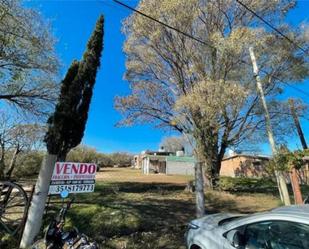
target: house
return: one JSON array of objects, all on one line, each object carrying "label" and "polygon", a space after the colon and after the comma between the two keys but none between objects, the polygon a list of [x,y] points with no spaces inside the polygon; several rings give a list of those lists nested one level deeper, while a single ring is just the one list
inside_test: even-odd
[{"label": "house", "polygon": [[231,155],[226,157],[222,159],[221,166],[220,175],[223,176],[238,177],[242,176],[247,177],[260,177],[267,176],[268,174],[265,170],[265,168],[270,159],[270,157],[269,156],[261,155],[239,154],[233,154]]},{"label": "house", "polygon": [[[135,161],[137,166],[135,167],[141,169],[143,174],[155,174],[180,175],[194,175],[194,168],[196,161],[194,157],[184,155],[184,151],[177,151],[176,153],[168,152],[161,148],[159,151],[144,151],[139,155],[135,156]],[[241,177],[239,176],[248,177],[259,177],[268,176],[268,174],[265,170],[265,168],[270,159],[270,156],[261,155],[239,154],[233,153],[232,155],[225,157],[222,161],[221,165],[220,176]]]},{"label": "house", "polygon": [[195,159],[192,157],[184,155],[184,151],[179,151],[175,153],[163,151],[162,149],[158,151],[146,151],[141,154],[141,169],[143,174],[159,173],[163,174],[174,175],[194,175],[194,171]]}]

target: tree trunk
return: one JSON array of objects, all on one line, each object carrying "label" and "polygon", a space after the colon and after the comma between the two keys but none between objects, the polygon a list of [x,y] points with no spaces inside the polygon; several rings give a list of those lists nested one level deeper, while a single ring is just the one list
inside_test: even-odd
[{"label": "tree trunk", "polygon": [[206,176],[208,179],[209,187],[212,189],[216,189],[218,186],[219,181],[220,177],[221,162],[222,158],[220,154],[218,152],[217,147],[213,148],[209,148],[203,153],[205,154],[206,168],[205,172]]},{"label": "tree trunk", "polygon": [[197,218],[199,218],[205,215],[205,201],[204,190],[203,171],[203,163],[199,162],[195,164],[195,182],[196,200],[196,214]]},{"label": "tree trunk", "polygon": [[1,159],[0,161],[0,180],[4,179],[5,177],[5,171],[4,173],[5,169],[5,165],[3,161]]},{"label": "tree trunk", "polygon": [[1,154],[0,163],[0,180],[5,178],[5,168],[4,153],[4,146],[1,145],[1,150],[2,150]]},{"label": "tree trunk", "polygon": [[65,162],[67,154],[69,153],[67,152],[62,152],[58,154],[57,158],[57,162]]},{"label": "tree trunk", "polygon": [[299,182],[296,169],[293,167],[290,173],[290,177],[293,190],[295,204],[301,204],[303,203],[302,196],[299,184]]},{"label": "tree trunk", "polygon": [[12,174],[15,167],[17,156],[20,152],[20,149],[18,148],[16,148],[12,157],[9,167],[8,171],[6,172],[6,176],[9,180],[10,179]]},{"label": "tree trunk", "polygon": [[208,187],[212,189],[216,188],[218,183],[220,170],[221,166],[221,161],[225,153],[226,145],[219,142],[219,135],[216,127],[211,126],[210,124],[200,123],[201,117],[197,114],[195,117],[195,121],[196,127],[193,136],[196,142],[196,149],[197,157],[200,162],[205,162],[205,170],[204,172],[207,179],[206,183]]},{"label": "tree trunk", "polygon": [[308,186],[309,184],[309,163],[306,163],[305,170],[305,182]]},{"label": "tree trunk", "polygon": [[294,101],[293,99],[289,99],[289,103],[291,112],[295,125],[297,129],[297,132],[299,136],[302,146],[304,150],[309,148],[308,147],[301,127],[297,113],[296,113]]},{"label": "tree trunk", "polygon": [[57,155],[46,154],[42,163],[37,182],[36,181],[35,191],[32,200],[27,219],[20,246],[20,248],[25,248],[31,245],[33,241],[38,234],[40,230],[45,207],[45,205],[49,189],[50,182],[55,164],[57,160]]},{"label": "tree trunk", "polygon": [[277,178],[279,190],[282,200],[282,201],[284,204],[285,205],[291,205],[289,194],[287,187],[286,181],[282,172],[278,171],[277,172]]}]

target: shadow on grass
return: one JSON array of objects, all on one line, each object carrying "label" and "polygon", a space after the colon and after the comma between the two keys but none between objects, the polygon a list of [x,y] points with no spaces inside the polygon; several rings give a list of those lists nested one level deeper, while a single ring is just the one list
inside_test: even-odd
[{"label": "shadow on grass", "polygon": [[[187,222],[195,218],[195,201],[194,194],[190,193],[184,192],[185,186],[180,184],[162,183],[118,182],[106,182],[102,181],[96,183],[96,188],[94,193],[81,194],[76,195],[76,199],[68,213],[67,226],[75,226],[83,233],[87,234],[101,244],[102,248],[111,249],[165,249],[180,249],[184,248],[184,235]],[[265,182],[261,185],[259,181],[253,181],[247,186],[248,182],[242,180],[240,183],[232,185],[224,185],[228,188],[229,193],[215,191],[206,193],[206,208],[207,214],[219,212],[240,212],[247,213],[256,212],[254,202],[251,206],[246,203],[238,203],[247,195],[257,196],[261,194],[251,194],[254,193],[263,193],[264,199],[272,195],[277,195],[276,184],[269,182]],[[44,220],[44,228],[48,223],[49,219],[59,210],[61,201],[59,197],[52,197],[51,202],[58,202],[57,204],[52,203]]]},{"label": "shadow on grass", "polygon": [[[79,230],[93,238],[101,244],[103,248],[169,248],[173,249],[180,248],[184,248],[184,235],[187,222],[194,218],[195,210],[194,201],[192,201],[192,194],[187,194],[183,191],[186,186],[174,184],[150,183],[134,183],[130,182],[112,183],[101,183],[100,181],[97,185],[94,193],[76,195],[76,203],[72,207],[68,213],[68,226],[77,226]],[[44,219],[46,220],[54,213],[55,209],[50,209],[49,215]],[[58,197],[54,197],[51,201],[55,201]]]},{"label": "shadow on grass", "polygon": [[278,194],[277,185],[272,179],[268,178],[255,178],[235,177],[221,177],[219,181],[219,189],[221,190],[228,191],[232,193],[265,193],[269,194],[276,195]]},{"label": "shadow on grass", "polygon": [[[90,236],[100,243],[103,248],[110,249],[130,248],[139,249],[143,249],[147,248],[152,249],[184,249],[184,234],[186,229],[186,225],[190,220],[195,218],[195,203],[194,194],[184,192],[185,186],[177,184],[151,183],[125,182],[109,183],[111,182],[98,182],[94,193],[84,194],[80,194],[76,196],[76,202],[72,205],[72,209],[68,213],[68,225],[78,227],[80,231]],[[218,192],[214,193],[209,192],[206,196],[207,214],[225,211],[232,212],[243,212],[250,213],[255,211],[253,206],[250,208],[240,208],[237,201],[232,199],[232,195],[225,199],[223,194]]]}]

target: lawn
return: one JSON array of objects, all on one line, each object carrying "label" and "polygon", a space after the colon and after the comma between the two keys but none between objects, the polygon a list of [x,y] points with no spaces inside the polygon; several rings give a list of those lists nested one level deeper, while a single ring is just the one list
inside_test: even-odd
[{"label": "lawn", "polygon": [[[195,204],[194,194],[184,191],[186,183],[191,177],[179,176],[153,175],[145,176],[136,170],[120,168],[108,168],[98,173],[95,193],[76,195],[76,200],[68,214],[68,226],[76,226],[82,232],[95,239],[105,249],[164,249],[184,249],[184,236],[187,222],[194,218],[195,210]],[[279,205],[278,197],[271,194],[241,192],[232,193],[221,191],[206,191],[206,207],[207,213],[221,212],[223,211],[249,213],[271,209]],[[48,214],[45,218],[45,224],[52,214],[60,207],[54,204],[48,210]],[[59,201],[58,197],[52,201]]]},{"label": "lawn", "polygon": [[[139,249],[145,248],[154,249],[178,249],[185,248],[184,243],[184,235],[187,222],[194,218],[195,210],[195,201],[194,194],[183,191],[187,182],[192,177],[180,176],[152,175],[143,175],[137,170],[121,168],[108,168],[98,173],[95,193],[78,195],[76,201],[69,213],[70,223],[97,240],[103,248],[114,249],[134,248]],[[279,205],[278,198],[270,194],[256,193],[244,193],[232,194],[227,192],[207,191],[206,198],[206,209],[208,213],[220,212],[223,211],[249,213],[271,209]]]},{"label": "lawn", "polygon": [[163,174],[152,174],[146,175],[141,173],[141,170],[129,168],[102,168],[100,172],[97,173],[96,177],[97,181],[112,182],[127,182],[150,183],[161,183],[182,184],[186,184],[188,181],[193,179],[193,177],[191,176],[175,175],[172,176]]}]

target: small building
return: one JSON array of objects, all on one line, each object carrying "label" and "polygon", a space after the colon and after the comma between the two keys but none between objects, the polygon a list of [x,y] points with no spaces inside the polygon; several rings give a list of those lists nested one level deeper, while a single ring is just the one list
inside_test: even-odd
[{"label": "small building", "polygon": [[141,155],[141,169],[143,174],[159,173],[163,174],[174,175],[194,175],[194,169],[195,161],[194,157],[184,156],[184,153],[179,153],[181,152],[176,153],[166,152],[161,150],[156,152],[154,151],[147,151]]},{"label": "small building", "polygon": [[142,158],[141,155],[134,155],[134,157],[132,163],[132,167],[135,169],[141,169],[142,162]]},{"label": "small building", "polygon": [[175,174],[182,175],[194,175],[195,171],[194,166],[195,168],[195,159],[194,157],[184,156],[170,156],[166,157],[166,174],[171,175],[177,175]]},{"label": "small building", "polygon": [[265,168],[270,159],[270,157],[269,156],[261,155],[239,154],[236,154],[226,157],[222,160],[221,165],[220,176],[241,177],[239,176],[248,177],[260,177],[267,176],[268,174],[265,170]]}]

